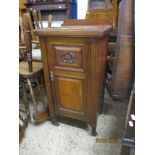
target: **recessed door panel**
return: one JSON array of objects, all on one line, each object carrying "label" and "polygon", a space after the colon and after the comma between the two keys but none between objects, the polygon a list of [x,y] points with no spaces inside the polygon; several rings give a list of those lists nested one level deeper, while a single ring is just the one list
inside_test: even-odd
[{"label": "recessed door panel", "polygon": [[73,118],[79,118],[79,120],[85,120],[87,119],[86,112],[86,93],[85,95],[86,89],[86,79],[83,77],[76,77],[72,75],[66,75],[62,73],[63,74],[56,75],[58,74],[54,74],[54,79],[53,86],[55,94],[54,98],[55,108],[57,114]]},{"label": "recessed door panel", "polygon": [[57,100],[58,99],[59,110],[65,110],[65,109],[69,110],[73,112],[84,112],[83,101],[83,81],[80,79],[75,79],[63,77],[57,77],[56,80],[56,95],[58,96]]}]

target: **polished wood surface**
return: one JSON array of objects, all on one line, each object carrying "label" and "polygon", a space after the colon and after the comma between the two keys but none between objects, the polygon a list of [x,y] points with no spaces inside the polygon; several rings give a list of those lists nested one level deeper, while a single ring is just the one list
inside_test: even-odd
[{"label": "polished wood surface", "polygon": [[102,90],[105,84],[101,85],[105,79],[105,73],[108,37],[108,36],[113,27],[109,25],[104,26],[64,26],[60,28],[53,28],[40,30],[36,30],[34,34],[39,35],[39,37],[43,59],[44,76],[46,84],[46,88],[48,96],[48,100],[50,109],[51,117],[56,117],[57,115],[69,117],[87,122],[92,126],[92,134],[96,134],[97,115],[99,108],[99,93],[102,86]]},{"label": "polished wood surface", "polygon": [[19,8],[22,9],[26,9],[25,3],[26,4],[28,0],[19,0]]},{"label": "polished wood surface", "polygon": [[[83,95],[82,97],[83,91],[83,84],[81,79],[76,79],[68,77],[64,77],[63,79],[60,74],[60,78],[57,74],[55,85],[58,86],[56,90],[56,99],[60,105],[58,105],[57,110],[62,110],[62,111],[67,109],[72,111],[73,112],[83,112]],[[70,92],[72,89],[72,93]]]},{"label": "polished wood surface", "polygon": [[86,25],[92,26],[96,25],[100,26],[98,25],[102,26],[106,25],[110,25],[114,28],[113,29],[110,33],[109,40],[110,41],[114,39],[116,42],[117,32],[117,28],[115,27],[113,27],[113,22],[108,19],[102,19],[98,18],[100,19],[94,18],[96,19],[90,18],[88,19],[77,19],[79,20],[72,19],[68,19],[64,20],[64,24],[63,22],[62,26],[88,26]]},{"label": "polished wood surface", "polygon": [[63,22],[62,26],[73,26],[76,25],[74,26],[80,25],[78,26],[82,25],[80,26],[85,25],[108,25],[106,24],[111,25],[113,25],[113,23],[107,19],[108,20],[97,19],[93,19],[89,18],[91,19],[77,19],[79,20],[72,19],[68,19],[64,20],[64,24]]},{"label": "polished wood surface", "polygon": [[[93,1],[95,0],[89,0],[88,3],[88,10],[86,14],[86,18],[89,19],[99,19],[108,20],[113,23],[113,26],[116,27],[117,27],[118,19],[118,0],[113,0],[113,2],[112,4],[110,0],[95,1],[97,2]],[[95,4],[93,3],[95,2]]]},{"label": "polished wood surface", "polygon": [[134,78],[134,70],[135,54],[134,39],[135,35],[134,30],[134,0],[123,0],[121,6],[121,10],[119,18],[118,30],[117,37],[117,42],[115,55],[113,64],[112,77],[112,88],[113,98],[118,99],[129,99],[130,93],[131,91]]},{"label": "polished wood surface", "polygon": [[47,29],[34,30],[35,34],[43,37],[44,35],[44,37],[51,36],[57,36],[61,37],[59,36],[65,37],[65,36],[74,38],[75,36],[78,37],[85,37],[87,38],[92,37],[101,38],[105,35],[109,35],[110,32],[112,28],[112,26],[108,25],[106,25],[102,26],[104,25],[98,26],[99,25],[94,26],[90,25],[92,26],[67,26],[59,27],[61,28],[56,27],[49,29],[45,28]]}]

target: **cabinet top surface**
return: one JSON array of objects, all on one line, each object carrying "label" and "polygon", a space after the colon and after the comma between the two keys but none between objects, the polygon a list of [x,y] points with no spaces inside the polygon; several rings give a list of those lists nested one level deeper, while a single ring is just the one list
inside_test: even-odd
[{"label": "cabinet top surface", "polygon": [[35,35],[46,37],[55,36],[73,37],[103,37],[109,35],[110,31],[112,30],[112,26],[110,25],[98,26],[100,25],[94,25],[92,26],[63,26],[58,28],[58,27],[49,28],[36,30],[34,31]]}]

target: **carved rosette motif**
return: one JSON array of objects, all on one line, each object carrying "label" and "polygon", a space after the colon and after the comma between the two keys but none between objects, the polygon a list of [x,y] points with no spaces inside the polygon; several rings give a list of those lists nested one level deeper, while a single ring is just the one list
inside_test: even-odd
[{"label": "carved rosette motif", "polygon": [[64,63],[71,64],[77,64],[77,53],[73,52],[68,52],[64,51],[66,52],[62,51],[59,51],[59,63],[63,63],[64,65]]}]

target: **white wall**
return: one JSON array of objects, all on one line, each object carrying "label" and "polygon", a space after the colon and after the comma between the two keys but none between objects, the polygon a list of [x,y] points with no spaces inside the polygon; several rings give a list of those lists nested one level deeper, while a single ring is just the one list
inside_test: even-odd
[{"label": "white wall", "polygon": [[79,19],[85,19],[87,10],[88,10],[88,0],[77,0],[77,5],[78,9],[77,12],[78,10],[77,17]]}]

